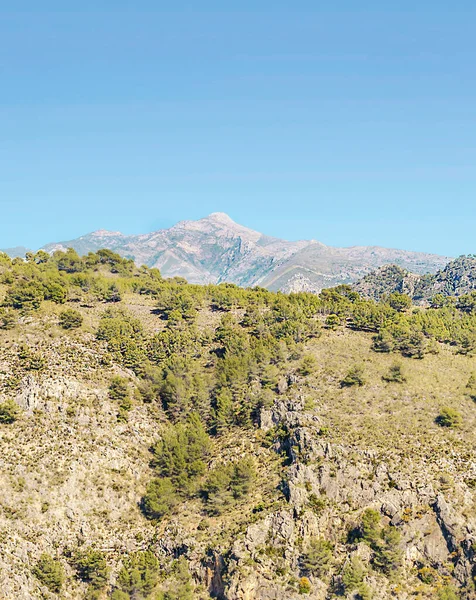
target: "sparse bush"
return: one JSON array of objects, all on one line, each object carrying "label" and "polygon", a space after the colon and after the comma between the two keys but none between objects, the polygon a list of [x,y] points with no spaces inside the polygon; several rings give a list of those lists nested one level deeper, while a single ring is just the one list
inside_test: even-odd
[{"label": "sparse bush", "polygon": [[403,372],[403,366],[399,363],[393,363],[390,367],[387,373],[382,376],[383,381],[398,383],[402,383],[406,382],[406,378]]},{"label": "sparse bush", "polygon": [[75,329],[81,327],[83,322],[83,318],[80,312],[74,309],[66,309],[60,313],[59,318],[59,324],[62,328],[66,330]]},{"label": "sparse bush", "polygon": [[159,579],[159,564],[157,559],[153,553],[149,551],[143,551],[132,554],[123,561],[123,566],[119,573],[116,586],[112,595],[113,600],[126,600],[140,598],[148,598],[156,587]]},{"label": "sparse bush", "polygon": [[299,367],[299,373],[304,376],[307,376],[311,374],[316,371],[318,365],[316,357],[310,354],[305,356],[304,356]]},{"label": "sparse bush", "polygon": [[248,494],[254,481],[256,475],[253,463],[250,459],[245,458],[236,462],[225,465],[220,465],[210,472],[202,490],[206,501],[208,510],[213,514],[220,514],[229,505],[236,500]]},{"label": "sparse bush", "polygon": [[311,592],[312,588],[311,584],[308,578],[306,577],[301,577],[298,584],[298,590],[301,595],[308,594]]},{"label": "sparse bush", "polygon": [[19,407],[14,400],[10,399],[6,399],[3,403],[0,403],[0,424],[10,424],[17,420],[21,412]]},{"label": "sparse bush", "polygon": [[328,541],[321,538],[314,538],[311,541],[303,557],[302,563],[304,570],[321,578],[326,574],[332,562],[333,556],[333,545]]},{"label": "sparse bush", "polygon": [[459,427],[462,423],[462,416],[457,410],[450,407],[444,407],[439,414],[436,419],[436,423],[442,427],[455,428]]},{"label": "sparse bush", "polygon": [[449,585],[445,585],[437,591],[437,596],[438,600],[459,600],[460,596],[457,591],[453,586]]},{"label": "sparse bush", "polygon": [[357,591],[359,600],[370,600],[372,596],[370,589],[364,581],[366,570],[364,565],[359,557],[354,555],[345,565],[342,574],[342,583],[347,594],[350,594]]},{"label": "sparse bush", "polygon": [[81,550],[76,553],[73,558],[73,563],[81,580],[89,584],[92,591],[100,590],[104,588],[108,582],[109,572],[105,556],[101,551],[90,548],[86,550]]},{"label": "sparse bush", "polygon": [[469,397],[474,400],[476,400],[476,372],[472,372],[466,386],[466,392]]},{"label": "sparse bush", "polygon": [[364,371],[363,366],[357,365],[350,369],[346,375],[341,382],[342,387],[362,386],[365,384]]},{"label": "sparse bush", "polygon": [[61,563],[47,554],[42,554],[38,562],[34,568],[33,572],[40,582],[48,588],[52,593],[59,593],[61,590],[64,582],[65,576],[63,567]]},{"label": "sparse bush", "polygon": [[14,313],[11,309],[0,308],[0,329],[6,330],[10,330],[14,328],[16,324],[16,318]]}]

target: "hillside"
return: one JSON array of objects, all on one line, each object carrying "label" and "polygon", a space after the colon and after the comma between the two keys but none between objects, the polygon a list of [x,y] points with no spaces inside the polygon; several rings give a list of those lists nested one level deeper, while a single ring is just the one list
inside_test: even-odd
[{"label": "hillside", "polygon": [[458,297],[476,291],[476,256],[461,256],[433,274],[419,275],[408,271],[396,265],[390,265],[382,267],[364,277],[354,285],[354,289],[366,297],[378,300],[386,295],[396,292],[408,294],[416,303],[427,302],[434,297],[441,294],[445,297]]},{"label": "hillside", "polygon": [[107,247],[125,257],[133,258],[138,265],[144,264],[158,268],[167,277],[179,276],[198,284],[229,282],[245,287],[259,285],[272,290],[293,291],[317,291],[337,284],[354,282],[376,268],[386,264],[395,264],[417,273],[434,272],[448,263],[449,258],[429,254],[373,247],[333,248],[315,241],[305,241],[291,242],[266,236],[236,223],[223,213],[215,213],[197,221],[184,221],[170,228],[144,235],[126,236],[118,232],[98,231],[70,241],[49,244],[43,248],[49,252],[73,248],[82,255]]},{"label": "hillside", "polygon": [[474,600],[476,543],[476,311],[449,306],[415,311],[363,300],[347,286],[317,294],[286,295],[229,286],[196,286],[162,278],[157,270],[137,267],[109,251],[81,258],[71,252],[51,257],[41,251],[26,263],[0,256],[0,436],[2,447],[0,519],[0,591],[6,600],[101,598],[173,600],[283,600],[344,598]]}]

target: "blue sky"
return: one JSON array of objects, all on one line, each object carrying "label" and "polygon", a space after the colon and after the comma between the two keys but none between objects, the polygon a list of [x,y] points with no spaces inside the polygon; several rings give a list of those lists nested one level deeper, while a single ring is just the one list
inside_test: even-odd
[{"label": "blue sky", "polygon": [[101,227],[131,233],[146,232],[217,211],[226,212],[237,221],[271,235],[289,239],[312,238],[333,245],[375,244],[454,255],[476,252],[476,54],[474,2],[340,2],[244,0],[238,2],[82,1],[79,11],[64,10],[65,2],[17,1],[0,10],[0,248],[21,244],[36,248],[47,242],[72,238]]}]

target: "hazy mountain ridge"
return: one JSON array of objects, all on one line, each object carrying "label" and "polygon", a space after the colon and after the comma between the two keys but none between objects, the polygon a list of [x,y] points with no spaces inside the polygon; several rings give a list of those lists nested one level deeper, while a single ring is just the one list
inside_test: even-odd
[{"label": "hazy mountain ridge", "polygon": [[272,290],[295,291],[306,290],[315,292],[342,283],[352,283],[384,264],[397,264],[406,269],[419,273],[435,272],[446,265],[450,259],[437,255],[376,247],[358,247],[340,248],[330,247],[314,240],[288,241],[270,237],[236,223],[224,213],[215,213],[196,221],[182,221],[170,228],[142,235],[129,235],[101,230],[70,241],[48,244],[43,248],[49,252],[73,247],[80,255],[103,248],[108,248],[123,256],[133,258],[137,263],[159,268],[165,277],[182,276],[190,282],[202,284],[228,282],[244,286],[263,286]]},{"label": "hazy mountain ridge", "polygon": [[476,256],[462,256],[448,263],[445,267],[434,274],[418,275],[395,265],[384,266],[367,275],[354,286],[357,291],[364,296],[375,299],[379,299],[386,294],[397,292],[408,294],[416,302],[424,302],[429,300],[438,293],[447,296],[460,296],[476,290]]}]

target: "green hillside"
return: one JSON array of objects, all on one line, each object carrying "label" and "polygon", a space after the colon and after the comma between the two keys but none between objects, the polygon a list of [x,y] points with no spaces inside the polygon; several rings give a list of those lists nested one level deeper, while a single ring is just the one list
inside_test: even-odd
[{"label": "green hillside", "polygon": [[217,598],[224,600],[371,599],[474,599],[476,542],[476,296],[472,293],[425,308],[412,306],[408,295],[388,294],[384,303],[365,300],[345,285],[318,294],[277,294],[261,288],[244,289],[229,284],[197,286],[180,279],[163,279],[157,269],[141,268],[106,249],[80,258],[74,251],[28,254],[26,262],[0,255],[0,441],[2,450],[0,476],[0,599],[60,598],[185,600]]}]

